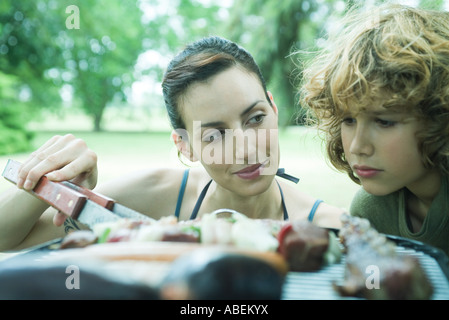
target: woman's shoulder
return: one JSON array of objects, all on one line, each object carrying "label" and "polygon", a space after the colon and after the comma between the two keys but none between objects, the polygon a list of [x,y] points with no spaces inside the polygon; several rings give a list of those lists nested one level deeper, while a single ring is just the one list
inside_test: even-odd
[{"label": "woman's shoulder", "polygon": [[337,208],[325,203],[321,203],[319,199],[299,189],[298,186],[288,181],[278,181],[282,190],[284,194],[284,199],[287,206],[288,211],[290,218],[295,219],[307,219],[311,211],[315,208],[317,213],[320,212],[329,213],[342,212],[342,209]]},{"label": "woman's shoulder", "polygon": [[313,219],[313,223],[323,227],[336,228],[340,228],[340,215],[345,212],[345,210],[327,203],[299,189],[298,186],[287,181],[279,181],[281,187],[284,193],[285,201],[290,219],[294,220],[299,219],[303,220],[309,218],[309,215],[314,214]]},{"label": "woman's shoulder", "polygon": [[99,185],[96,191],[114,199],[115,201],[142,213],[150,215],[155,218],[159,218],[160,216],[169,215],[170,204],[176,201],[176,193],[181,183],[184,170],[181,168],[150,168],[146,169],[129,172]]},{"label": "woman's shoulder", "polygon": [[147,169],[132,171],[106,182],[100,185],[97,190],[106,193],[111,196],[119,197],[123,193],[134,192],[143,188],[146,190],[154,188],[166,188],[180,183],[184,170],[180,168],[149,168]]},{"label": "woman's shoulder", "polygon": [[150,168],[132,172],[103,184],[98,188],[98,192],[105,194],[118,202],[135,210],[149,215],[154,218],[160,218],[160,217],[174,214],[183,179],[186,173],[186,194],[191,194],[196,192],[192,189],[200,182],[206,180],[208,176],[203,169],[191,168],[169,168],[162,167],[158,168]]},{"label": "woman's shoulder", "polygon": [[285,201],[294,204],[296,208],[302,208],[311,207],[315,200],[312,196],[301,190],[297,185],[292,182],[283,180],[278,178],[277,181],[282,192],[284,196]]}]

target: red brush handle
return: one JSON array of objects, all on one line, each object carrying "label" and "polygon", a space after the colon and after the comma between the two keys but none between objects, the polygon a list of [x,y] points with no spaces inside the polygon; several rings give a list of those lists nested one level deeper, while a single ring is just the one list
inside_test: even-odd
[{"label": "red brush handle", "polygon": [[32,192],[35,196],[46,202],[55,208],[67,215],[75,219],[76,219],[80,211],[84,205],[87,199],[86,196],[59,183],[53,182],[49,180],[45,176],[40,179],[38,183]]},{"label": "red brush handle", "polygon": [[[111,210],[114,205],[114,200],[111,199],[96,193],[86,188],[79,186],[67,181],[65,182],[55,182],[48,180],[48,178],[44,176],[39,181],[35,188],[30,192],[34,195],[72,218],[76,218],[87,199],[88,199],[110,210]],[[9,160],[2,174],[4,178],[17,185],[18,173],[21,163],[13,160]]]},{"label": "red brush handle", "polygon": [[65,181],[60,183],[84,195],[90,200],[109,210],[112,210],[115,203],[116,202],[112,199],[100,194],[96,193],[95,192],[91,190],[75,184],[68,181]]}]

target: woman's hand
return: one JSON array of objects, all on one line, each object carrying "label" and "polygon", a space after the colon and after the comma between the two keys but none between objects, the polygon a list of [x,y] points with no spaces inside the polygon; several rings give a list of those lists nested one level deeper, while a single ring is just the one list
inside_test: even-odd
[{"label": "woman's hand", "polygon": [[[27,190],[33,190],[40,178],[45,175],[49,180],[57,182],[69,180],[74,183],[92,189],[96,186],[98,173],[97,166],[97,157],[96,153],[89,149],[84,141],[70,134],[63,136],[54,136],[41,147],[30,155],[30,157],[24,162],[19,170],[17,187]],[[64,222],[66,216],[60,213],[54,216],[54,224],[58,226]]]}]

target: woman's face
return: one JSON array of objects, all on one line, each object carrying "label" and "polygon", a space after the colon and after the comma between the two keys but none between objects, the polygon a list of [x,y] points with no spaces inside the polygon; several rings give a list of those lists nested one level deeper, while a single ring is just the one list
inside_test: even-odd
[{"label": "woman's face", "polygon": [[355,115],[347,114],[344,119],[341,126],[341,134],[345,156],[355,175],[359,178],[364,189],[368,192],[375,195],[385,195],[406,187],[413,192],[422,192],[428,184],[429,170],[424,167],[418,145],[416,134],[422,126],[416,117],[404,112],[397,112],[384,108],[380,103],[366,109]]},{"label": "woman's face", "polygon": [[278,168],[279,157],[278,138],[278,122],[277,109],[275,105],[271,106],[267,100],[266,95],[257,76],[239,67],[233,67],[214,76],[207,81],[193,84],[180,99],[179,106],[189,137],[189,141],[194,157],[200,161],[209,174],[218,184],[227,189],[245,196],[258,194],[264,191],[269,187]]}]

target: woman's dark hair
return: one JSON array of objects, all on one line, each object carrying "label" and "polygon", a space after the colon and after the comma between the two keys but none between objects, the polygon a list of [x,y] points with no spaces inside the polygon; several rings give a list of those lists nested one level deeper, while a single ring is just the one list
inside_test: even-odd
[{"label": "woman's dark hair", "polygon": [[214,36],[202,39],[190,44],[171,61],[164,76],[162,84],[164,100],[171,124],[174,129],[185,129],[185,124],[182,118],[178,107],[180,99],[190,86],[195,83],[205,81],[217,74],[234,66],[240,66],[248,71],[257,75],[263,87],[267,100],[271,106],[271,101],[268,96],[265,81],[259,68],[251,54],[243,48],[239,46],[236,43],[220,37]]}]

